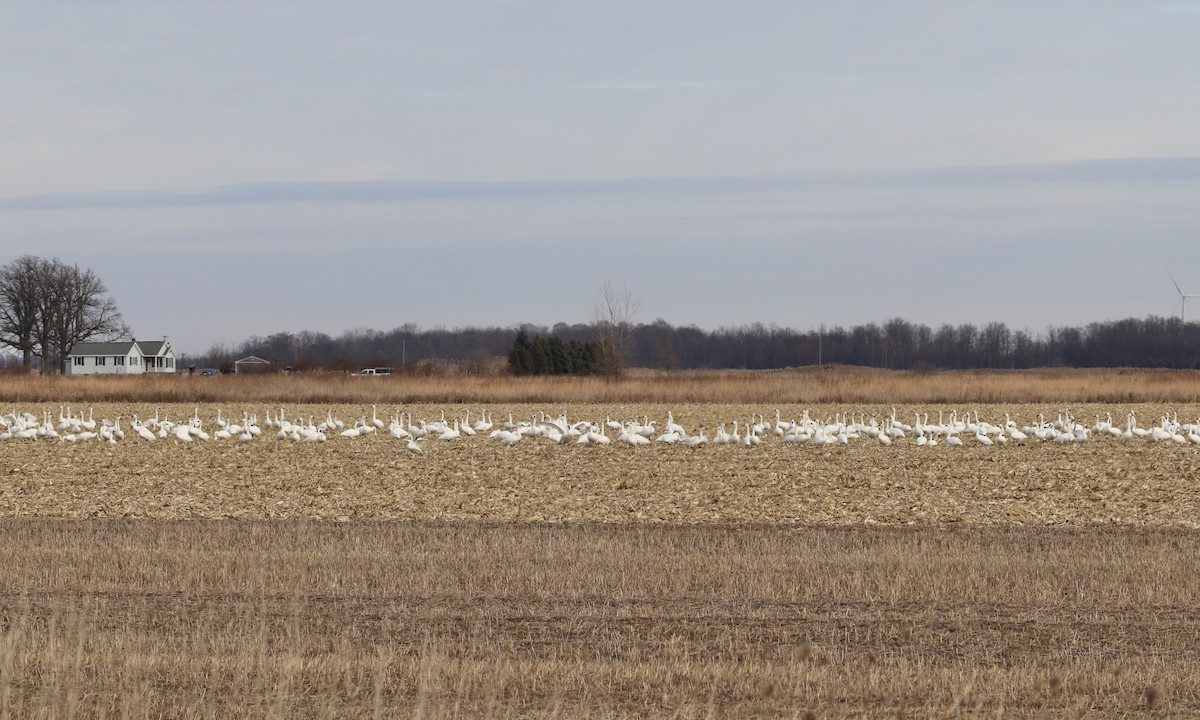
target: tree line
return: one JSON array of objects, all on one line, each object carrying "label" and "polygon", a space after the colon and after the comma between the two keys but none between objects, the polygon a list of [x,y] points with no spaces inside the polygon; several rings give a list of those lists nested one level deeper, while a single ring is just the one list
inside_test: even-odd
[{"label": "tree line", "polygon": [[[630,324],[621,348],[624,365],[660,369],[771,369],[822,364],[859,365],[901,370],[1062,367],[1131,367],[1200,368],[1200,324],[1153,316],[1092,323],[1084,326],[1051,327],[1040,333],[1007,327],[1004,323],[944,325],[935,328],[900,319],[847,327],[835,326],[803,331],[759,323],[708,330],[692,326],[674,326],[661,319],[650,323]],[[421,329],[410,323],[390,331],[353,330],[336,337],[307,331],[250,338],[235,348],[219,344],[209,351],[213,363],[253,355],[302,368],[311,366],[351,368],[437,362],[473,364],[496,358],[510,358],[519,334],[580,344],[602,342],[610,326],[600,322],[543,326]],[[595,361],[603,364],[604,342]],[[525,365],[516,365],[514,371],[523,373]]]},{"label": "tree line", "polygon": [[[485,373],[506,360],[511,373],[597,373],[616,376],[627,366],[667,369],[739,368],[770,369],[821,364],[861,365],[899,370],[1062,367],[1126,367],[1200,368],[1200,324],[1156,316],[1090,323],[1084,326],[1049,327],[1042,333],[1010,328],[1003,323],[944,325],[935,328],[899,318],[849,327],[833,326],[803,331],[758,323],[707,330],[692,325],[674,326],[661,319],[648,323],[634,322],[639,302],[629,290],[617,291],[607,281],[596,299],[591,323],[506,327],[421,329],[410,323],[385,332],[358,328],[337,337],[310,331],[253,336],[236,346],[218,343],[205,354],[188,358],[188,363],[232,370],[233,360],[252,354],[300,370],[312,367],[342,369],[448,363]],[[127,338],[130,332],[103,282],[91,271],[53,259],[24,255],[0,268],[0,346],[14,349],[27,370],[40,358],[43,373],[62,372],[69,350],[78,342]]]},{"label": "tree line", "polygon": [[55,258],[48,259],[29,255],[24,255],[0,268],[0,345],[10,347],[20,354],[21,366],[27,370],[33,367],[34,358],[40,359],[42,374],[63,373],[68,352],[77,343],[92,340],[108,340],[128,336],[129,330],[103,282],[90,270],[66,264]]},{"label": "tree line", "polygon": [[934,328],[897,318],[881,323],[801,331],[759,324],[707,331],[692,327],[673,327],[661,320],[638,328],[638,362],[653,367],[724,368],[766,369],[819,364],[846,364],[900,370],[929,369],[1024,369],[1042,367],[1129,367],[1200,368],[1200,325],[1173,318],[1152,317],[1099,322],[1077,327],[1050,327],[1038,335],[1027,329],[1012,330],[1003,323],[944,325]]}]

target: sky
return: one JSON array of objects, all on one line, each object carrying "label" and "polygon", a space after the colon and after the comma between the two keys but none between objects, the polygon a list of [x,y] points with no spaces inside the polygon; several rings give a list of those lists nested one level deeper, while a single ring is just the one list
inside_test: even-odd
[{"label": "sky", "polygon": [[606,282],[639,298],[638,319],[713,329],[759,322],[802,330],[902,318],[927,325],[998,322],[1030,330],[1179,312],[1179,293],[1200,294],[1200,1],[807,2],[465,0],[461,2],[146,0],[16,0],[0,8],[0,265],[30,253],[91,268],[105,283],[138,338],[168,337],[185,354],[280,331],[455,327],[590,322],[596,294]]}]

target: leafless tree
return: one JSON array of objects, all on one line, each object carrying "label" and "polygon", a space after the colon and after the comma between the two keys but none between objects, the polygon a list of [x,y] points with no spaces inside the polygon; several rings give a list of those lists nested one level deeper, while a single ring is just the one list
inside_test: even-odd
[{"label": "leafless tree", "polygon": [[86,341],[114,339],[129,333],[114,300],[107,296],[107,288],[92,271],[80,269],[77,265],[67,265],[56,259],[49,260],[26,255],[0,269],[0,342],[21,351],[25,367],[30,367],[33,355],[41,355],[43,375],[61,372],[68,353],[75,344]]},{"label": "leafless tree", "polygon": [[592,306],[593,321],[597,332],[596,340],[599,352],[597,360],[597,368],[600,373],[611,378],[620,377],[626,365],[631,349],[637,314],[640,308],[640,299],[626,287],[618,291],[610,280],[606,280],[597,293]]},{"label": "leafless tree", "polygon": [[76,265],[66,265],[54,259],[43,276],[40,312],[41,320],[38,338],[43,357],[43,374],[62,372],[67,355],[76,343],[92,340],[109,340],[129,335],[129,328],[124,322],[113,298],[106,295],[108,291],[103,282],[90,270],[82,270]]},{"label": "leafless tree", "polygon": [[30,255],[23,255],[0,269],[0,343],[13,348],[21,353],[23,367],[30,370],[37,345],[36,335],[40,322],[39,310],[41,302],[41,278],[46,274],[49,261]]},{"label": "leafless tree", "polygon": [[229,344],[223,341],[216,341],[209,349],[204,359],[207,366],[217,369],[222,373],[230,373],[234,372],[235,366],[235,359],[234,351]]}]

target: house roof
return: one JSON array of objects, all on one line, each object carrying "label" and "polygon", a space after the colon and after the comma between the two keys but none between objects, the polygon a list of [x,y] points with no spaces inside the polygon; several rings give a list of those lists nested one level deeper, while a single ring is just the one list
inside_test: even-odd
[{"label": "house roof", "polygon": [[154,341],[81,342],[73,346],[68,356],[100,356],[127,355],[135,344],[144,356],[151,357],[165,355],[172,350],[168,342],[164,340]]},{"label": "house roof", "polygon": [[235,361],[235,365],[241,363],[259,363],[270,364],[270,361],[264,359],[257,356],[248,356],[246,357]]},{"label": "house roof", "polygon": [[127,355],[134,345],[133,341],[119,341],[117,342],[89,342],[77,343],[71,349],[67,356],[112,356]]},{"label": "house roof", "polygon": [[137,341],[139,347],[146,356],[155,356],[165,354],[165,351],[169,346],[166,340],[158,340],[156,341]]}]

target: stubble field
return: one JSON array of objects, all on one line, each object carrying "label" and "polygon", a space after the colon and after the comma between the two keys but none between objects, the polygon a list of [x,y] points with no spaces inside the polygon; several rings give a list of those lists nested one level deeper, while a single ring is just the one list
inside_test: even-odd
[{"label": "stubble field", "polygon": [[[484,437],[428,442],[419,457],[385,435],[305,444],[274,440],[268,431],[251,442],[0,442],[0,567],[0,716],[341,717],[915,717],[948,716],[1059,717],[1200,714],[1196,618],[1200,446],[1094,437],[1085,442],[919,447],[907,438],[887,447],[862,438],[843,446],[786,444],[771,434],[760,447],[579,446],[529,438],[509,447]],[[417,419],[491,410],[494,419],[566,412],[574,420],[673,415],[688,430],[763,414],[890,416],[892,404],[594,402],[429,404],[401,405]],[[914,403],[897,405],[897,416],[972,411],[993,422],[1050,418],[1067,408],[1083,422],[1134,410],[1145,425],[1166,413],[1195,419],[1200,411],[1194,397],[1160,400],[1131,395],[1130,402]],[[268,406],[226,400],[157,405],[171,417],[236,417]],[[371,410],[357,401],[284,405],[292,418],[333,413],[349,422]],[[87,401],[97,417],[152,415],[154,403]],[[59,402],[20,402],[20,410],[59,412]]]},{"label": "stubble field", "polygon": [[[384,431],[351,440],[332,432],[324,443],[278,441],[269,427],[263,435],[243,444],[233,440],[181,443],[172,436],[148,443],[129,433],[122,442],[5,441],[0,446],[6,482],[0,488],[0,512],[3,516],[369,520],[654,523],[722,523],[838,525],[1107,525],[1195,528],[1200,519],[1200,495],[1192,491],[1200,471],[1200,446],[1096,436],[1082,443],[1027,442],[985,447],[966,436],[963,447],[920,447],[909,437],[885,447],[865,436],[844,445],[787,444],[770,432],[756,448],[708,443],[696,448],[655,443],[648,446],[556,444],[533,436],[510,447],[480,434],[451,441],[425,440],[423,455],[413,455]],[[681,405],[469,406],[447,405],[406,406],[406,411],[431,421],[489,410],[495,420],[567,413],[569,420],[648,416],[663,423],[669,412],[692,433],[703,424],[709,437],[719,423],[775,413],[773,406]],[[90,404],[95,418],[158,414],[184,421],[199,411],[210,433],[218,410],[238,420],[247,409],[265,417],[266,407],[173,405],[145,406]],[[921,406],[922,413],[979,412],[981,417],[1003,423],[1005,415],[1030,422],[1062,411],[1051,405]],[[1132,405],[1076,405],[1071,412],[1084,419],[1134,410],[1152,421],[1167,411],[1194,418],[1200,406]],[[781,417],[832,417],[840,412],[883,419],[894,406],[782,406]],[[303,405],[284,408],[290,417],[323,419],[329,413],[351,425],[373,408],[359,405]],[[896,416],[912,418],[917,406],[898,406]],[[35,406],[57,416],[59,405]]]}]

